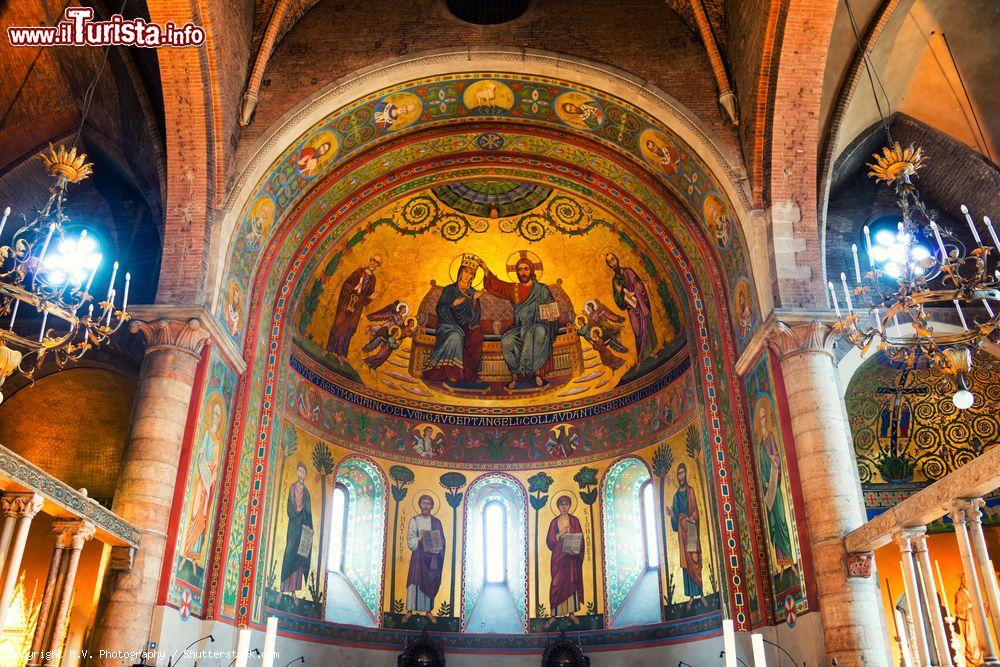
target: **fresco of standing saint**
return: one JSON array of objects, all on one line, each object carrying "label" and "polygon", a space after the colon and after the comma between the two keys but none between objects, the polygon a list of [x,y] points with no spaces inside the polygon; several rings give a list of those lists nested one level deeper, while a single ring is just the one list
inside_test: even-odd
[{"label": "fresco of standing saint", "polygon": [[613,297],[618,308],[627,312],[634,335],[636,347],[636,364],[651,356],[657,346],[657,339],[653,325],[652,312],[648,295],[643,281],[634,270],[628,267],[622,267],[616,254],[608,252],[605,257],[606,264],[613,272],[612,283]]},{"label": "fresco of standing saint", "polygon": [[671,526],[678,536],[679,563],[683,571],[683,590],[685,595],[691,598],[701,597],[703,588],[702,575],[702,551],[700,537],[700,514],[694,489],[688,482],[686,464],[680,463],[676,470],[678,488],[673,497],[672,507],[663,508],[671,520]]},{"label": "fresco of standing saint", "polygon": [[210,508],[214,494],[219,466],[218,453],[221,448],[225,426],[223,400],[220,394],[214,392],[207,401],[208,413],[208,423],[196,448],[192,468],[195,479],[191,494],[190,506],[187,515],[190,521],[186,529],[181,551],[182,557],[197,566],[203,566],[206,549],[207,530],[211,514]]},{"label": "fresco of standing saint", "polygon": [[444,531],[440,520],[431,514],[434,504],[433,498],[429,495],[422,495],[418,500],[420,514],[411,518],[407,531],[407,545],[411,553],[406,585],[406,613],[400,622],[405,623],[414,613],[425,614],[433,620],[434,599],[438,592],[441,582],[445,545]]},{"label": "fresco of standing saint", "polygon": [[757,423],[758,457],[769,530],[771,541],[775,551],[775,556],[778,573],[795,565],[782,483],[782,459],[773,432],[774,427],[768,402],[758,403]]},{"label": "fresco of standing saint", "polygon": [[297,481],[290,486],[286,504],[287,522],[284,554],[282,559],[280,589],[284,593],[294,593],[303,587],[306,582],[311,562],[313,527],[310,494],[305,484],[307,469],[305,463],[299,461],[297,465]]},{"label": "fresco of standing saint", "polygon": [[[485,270],[484,288],[492,295],[510,301],[514,306],[514,323],[501,334],[501,347],[504,359],[513,378],[506,388],[515,390],[519,382],[536,387],[544,386],[543,372],[551,357],[553,344],[558,330],[558,307],[551,308],[549,304],[556,304],[555,299],[547,285],[539,282],[536,276],[538,267],[523,251],[514,264],[514,271],[519,282],[513,283],[502,280],[494,275],[482,260],[478,259],[479,266]],[[542,316],[552,310],[556,315]]]},{"label": "fresco of standing saint", "polygon": [[359,324],[363,309],[373,301],[376,285],[375,271],[382,265],[382,256],[375,253],[369,260],[368,266],[359,268],[352,272],[343,283],[338,298],[335,318],[328,337],[327,350],[342,361],[346,360],[352,338]]},{"label": "fresco of standing saint", "polygon": [[436,313],[438,322],[435,334],[435,348],[425,363],[424,379],[442,381],[453,386],[466,388],[479,386],[478,375],[482,357],[483,334],[479,325],[481,314],[480,298],[483,292],[475,290],[472,284],[479,266],[479,259],[473,255],[466,254],[462,257],[456,281],[443,289],[436,305]]},{"label": "fresco of standing saint", "polygon": [[558,617],[566,616],[574,623],[580,623],[575,615],[583,603],[583,567],[584,551],[582,525],[576,516],[570,513],[572,499],[566,495],[557,498],[556,505],[559,513],[550,523],[546,537],[546,544],[552,552],[551,561],[551,579],[549,598],[552,614],[546,626],[550,626]]}]

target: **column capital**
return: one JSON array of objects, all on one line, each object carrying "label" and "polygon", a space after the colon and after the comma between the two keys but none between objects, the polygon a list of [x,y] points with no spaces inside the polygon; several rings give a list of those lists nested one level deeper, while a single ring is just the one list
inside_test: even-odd
[{"label": "column capital", "polygon": [[960,501],[964,508],[967,522],[971,524],[981,524],[982,516],[981,508],[985,507],[987,502],[982,498],[973,498]]},{"label": "column capital", "polygon": [[767,345],[778,357],[779,361],[798,354],[807,353],[821,353],[829,356],[833,360],[833,345],[839,333],[833,326],[817,321],[796,322],[787,324],[781,321],[774,321],[767,336]]},{"label": "column capital", "polygon": [[56,547],[60,549],[82,549],[84,543],[90,539],[95,534],[96,529],[95,525],[87,521],[80,519],[63,519],[54,521],[53,520],[52,529],[56,539]]},{"label": "column capital", "polygon": [[900,529],[893,537],[894,541],[900,549],[901,552],[911,552],[921,550],[921,547],[926,547],[926,526],[914,526]]},{"label": "column capital", "polygon": [[141,333],[146,342],[148,352],[163,349],[173,350],[189,354],[197,358],[201,353],[201,349],[210,338],[210,333],[199,318],[183,319],[161,318],[147,321],[137,320],[132,321],[129,328],[132,333]]},{"label": "column capital", "polygon": [[32,518],[41,510],[44,503],[44,497],[40,494],[28,492],[30,493],[5,493],[0,499],[0,508],[5,516],[19,518]]},{"label": "column capital", "polygon": [[[957,499],[946,505],[947,511],[947,516],[951,519],[954,524],[963,526],[967,523],[968,515],[967,509],[969,506],[969,501],[964,499]],[[974,511],[978,514],[978,507],[974,507]]]}]

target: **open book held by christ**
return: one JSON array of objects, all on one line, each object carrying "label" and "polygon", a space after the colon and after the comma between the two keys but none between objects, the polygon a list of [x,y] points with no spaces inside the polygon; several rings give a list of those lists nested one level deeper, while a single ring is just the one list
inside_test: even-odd
[{"label": "open book held by christ", "polygon": [[558,302],[552,301],[554,302],[539,305],[539,318],[545,321],[555,321],[559,319],[560,311]]},{"label": "open book held by christ", "polygon": [[428,531],[424,531],[422,536],[425,553],[437,554],[442,552],[444,548],[442,534],[440,530],[432,530]]},{"label": "open book held by christ", "polygon": [[566,533],[562,540],[562,552],[571,555],[578,555],[582,552],[583,544],[583,533]]}]

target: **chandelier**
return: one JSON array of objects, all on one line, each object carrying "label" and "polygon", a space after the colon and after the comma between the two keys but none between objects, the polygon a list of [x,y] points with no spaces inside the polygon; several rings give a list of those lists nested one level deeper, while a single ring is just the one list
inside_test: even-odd
[{"label": "chandelier", "polygon": [[[968,387],[968,374],[986,341],[997,342],[1000,324],[1000,273],[997,269],[997,257],[1000,241],[989,216],[982,219],[992,245],[985,244],[976,223],[965,206],[961,209],[976,245],[970,251],[954,232],[931,219],[913,181],[925,160],[922,149],[911,145],[904,148],[897,142],[873,155],[869,176],[893,188],[902,216],[895,229],[878,232],[874,248],[870,227],[863,227],[869,268],[863,274],[856,244],[852,244],[854,280],[851,286],[845,273],[839,275],[847,312],[841,310],[834,282],[827,282],[838,321],[835,326],[863,355],[873,344],[891,360],[910,368],[917,366],[935,368],[951,378],[955,385],[954,404],[961,409],[969,408],[975,400]],[[927,308],[955,308],[962,330],[948,333],[934,330]],[[975,307],[983,316],[968,318],[963,308]],[[884,264],[876,261],[884,255]]]},{"label": "chandelier", "polygon": [[[13,233],[7,245],[0,245],[0,388],[8,377],[18,373],[30,381],[46,359],[51,359],[59,370],[79,359],[90,350],[104,344],[129,318],[126,310],[131,276],[125,273],[120,309],[115,306],[118,295],[116,285],[119,263],[114,261],[110,282],[102,301],[98,301],[90,293],[93,281],[101,266],[102,256],[82,251],[96,247],[84,229],[73,239],[66,233],[65,226],[70,221],[63,208],[68,184],[81,182],[91,174],[93,165],[75,148],[50,148],[40,155],[54,180],[47,203],[36,215]],[[42,317],[37,334],[27,332],[23,326],[15,326],[33,311]],[[0,239],[10,212],[9,206],[0,220]]]}]

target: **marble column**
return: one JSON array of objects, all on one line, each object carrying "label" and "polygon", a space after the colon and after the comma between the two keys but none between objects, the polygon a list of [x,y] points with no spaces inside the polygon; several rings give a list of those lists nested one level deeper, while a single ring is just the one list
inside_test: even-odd
[{"label": "marble column", "polygon": [[[140,383],[135,401],[130,433],[114,499],[113,511],[143,532],[140,545],[129,570],[110,570],[105,609],[95,625],[93,647],[97,650],[141,651],[147,647],[153,611],[156,599],[179,460],[197,366],[208,334],[200,320],[159,319],[148,322],[132,322],[130,331],[143,334],[147,346],[140,373]],[[93,663],[102,667],[128,664],[126,660],[100,657]]]},{"label": "marble column", "polygon": [[983,655],[983,665],[1000,665],[1000,661],[994,651],[990,623],[987,617],[971,544],[968,533],[966,507],[968,501],[961,500],[955,502],[951,508],[949,515],[953,522],[967,587],[972,607],[971,612],[972,620],[976,630]]},{"label": "marble column", "polygon": [[33,493],[9,493],[0,498],[0,507],[7,520],[13,518],[15,522],[4,562],[5,569],[0,587],[0,630],[4,629],[7,612],[16,587],[29,530],[33,518],[41,510],[44,500],[43,496]]},{"label": "marble column", "polygon": [[777,322],[768,336],[768,344],[779,360],[787,396],[815,577],[816,589],[824,631],[825,650],[829,659],[836,658],[839,665],[889,666],[890,662],[882,604],[875,577],[848,577],[843,536],[867,521],[846,412],[838,390],[832,347],[835,335],[831,328],[817,322],[788,324]]},{"label": "marble column", "polygon": [[53,532],[55,536],[55,545],[33,639],[31,652],[29,656],[28,667],[39,665],[58,665],[61,659],[60,653],[64,627],[68,618],[74,590],[75,580],[80,554],[84,545],[96,532],[95,526],[90,522],[80,519],[65,519],[53,521]]},{"label": "marble column", "polygon": [[926,527],[922,526],[916,529],[911,528],[906,530],[913,531],[914,559],[917,564],[931,631],[939,665],[950,667],[953,663],[943,616],[941,612],[941,607],[926,541]]},{"label": "marble column", "polygon": [[991,612],[990,616],[995,639],[1000,640],[1000,587],[989,556],[987,545],[983,531],[980,508],[986,505],[982,498],[969,500],[965,506],[967,525],[977,566],[982,573],[983,585],[985,593]]},{"label": "marble column", "polygon": [[901,564],[909,619],[914,632],[914,639],[915,651],[920,665],[937,665],[936,653],[933,647],[933,642],[929,629],[925,623],[925,602],[920,593],[920,586],[918,580],[914,555],[914,541],[917,533],[912,529],[907,529],[896,535],[894,539],[901,552]]}]

